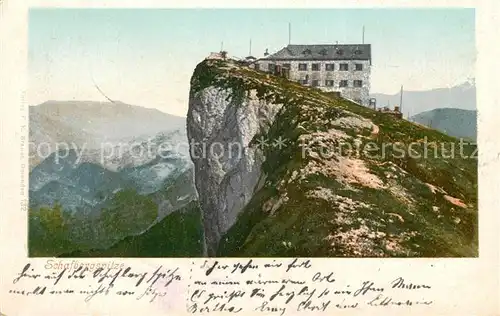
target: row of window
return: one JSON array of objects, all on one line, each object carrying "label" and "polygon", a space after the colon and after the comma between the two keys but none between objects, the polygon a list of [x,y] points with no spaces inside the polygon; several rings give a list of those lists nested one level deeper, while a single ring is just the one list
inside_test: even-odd
[{"label": "row of window", "polygon": [[[339,87],[343,88],[345,87],[349,87],[349,81],[347,80],[340,80],[339,83]],[[353,80],[353,87],[363,87],[363,81],[361,80]],[[324,86],[329,87],[333,87],[334,85],[334,81],[332,80],[325,80],[324,82]],[[311,86],[315,87],[320,86],[320,80],[311,80]],[[304,80],[299,80],[299,83],[305,85],[309,84],[309,79],[302,79]]]},{"label": "row of window", "polygon": [[[339,66],[339,70],[342,71],[349,71],[349,64],[347,63],[340,63]],[[299,63],[298,66],[298,70],[301,71],[307,71],[308,69],[308,64],[306,63]],[[321,64],[319,63],[312,63],[311,66],[311,70],[314,71],[320,71],[321,69]],[[335,69],[335,64],[333,63],[327,63],[329,64],[325,64],[325,70],[328,71],[334,71]],[[363,69],[363,64],[356,63],[355,65],[354,63],[354,70],[357,71],[362,71]],[[268,64],[268,71],[274,71],[275,64]],[[281,66],[285,68],[291,69],[291,65],[290,63],[286,63]],[[259,65],[257,64],[256,63],[257,71]]]},{"label": "row of window", "polygon": [[[339,66],[339,70],[342,71],[349,71],[349,64],[347,63],[340,63]],[[307,71],[308,69],[308,64],[304,63],[299,63],[298,66],[298,70],[301,71]],[[317,63],[312,63],[311,66],[311,70],[314,71],[320,71],[321,69],[321,64]],[[334,71],[335,69],[335,64],[333,63],[327,63],[329,64],[325,64],[325,70],[328,71]],[[363,69],[363,64],[357,63],[355,64],[354,65],[354,70],[357,71],[362,71]]]}]

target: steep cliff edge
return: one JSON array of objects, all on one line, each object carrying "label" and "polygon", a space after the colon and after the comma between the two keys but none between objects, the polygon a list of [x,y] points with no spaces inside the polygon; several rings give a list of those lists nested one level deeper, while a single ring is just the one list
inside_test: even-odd
[{"label": "steep cliff edge", "polygon": [[195,167],[195,180],[203,216],[206,252],[210,256],[422,256],[477,256],[477,160],[472,157],[476,146],[459,143],[458,139],[357,105],[341,98],[293,83],[284,79],[246,68],[231,61],[204,61],[197,66],[192,77],[187,125],[191,154]]}]

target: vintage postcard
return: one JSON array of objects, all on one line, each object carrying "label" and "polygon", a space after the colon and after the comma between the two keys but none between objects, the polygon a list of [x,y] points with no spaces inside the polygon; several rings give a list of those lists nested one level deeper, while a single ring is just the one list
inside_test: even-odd
[{"label": "vintage postcard", "polygon": [[498,263],[494,179],[500,145],[493,130],[495,106],[492,41],[489,3],[433,7],[428,4],[398,7],[374,2],[370,8],[346,3],[267,8],[256,3],[240,8],[219,3],[177,7],[174,2],[133,5],[93,2],[18,4],[5,0],[0,4],[2,24],[2,151],[7,175],[2,178],[2,276],[0,312],[6,315],[77,315],[188,314],[295,315],[369,314],[498,315]]}]

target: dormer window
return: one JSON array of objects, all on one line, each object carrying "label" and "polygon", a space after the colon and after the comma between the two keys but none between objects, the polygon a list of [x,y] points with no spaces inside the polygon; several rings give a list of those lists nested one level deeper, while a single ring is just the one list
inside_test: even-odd
[{"label": "dormer window", "polygon": [[309,49],[305,49],[303,52],[304,55],[310,55],[311,54],[311,50]]},{"label": "dormer window", "polygon": [[320,55],[325,56],[327,55],[327,50],[323,48],[323,50],[322,48],[319,52]]},{"label": "dormer window", "polygon": [[342,49],[338,49],[336,53],[339,55],[343,55],[344,54],[344,50]]},{"label": "dormer window", "polygon": [[363,53],[362,50],[356,49],[354,52],[355,55],[361,55]]}]

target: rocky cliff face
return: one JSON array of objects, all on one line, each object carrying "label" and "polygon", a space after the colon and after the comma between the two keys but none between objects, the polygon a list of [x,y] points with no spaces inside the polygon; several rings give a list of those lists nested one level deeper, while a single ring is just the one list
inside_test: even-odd
[{"label": "rocky cliff face", "polygon": [[234,89],[214,86],[209,86],[199,90],[192,91],[187,119],[188,136],[191,141],[191,156],[195,166],[195,177],[197,189],[200,194],[200,205],[202,205],[205,231],[206,251],[208,255],[215,255],[218,244],[221,238],[235,222],[238,214],[252,197],[262,177],[261,166],[264,160],[264,155],[248,145],[257,133],[264,131],[269,124],[274,118],[281,105],[266,102],[259,99],[254,90],[243,98],[234,98],[237,93]]},{"label": "rocky cliff face", "polygon": [[[472,156],[475,146],[465,146],[458,156],[458,140],[440,133],[355,104],[346,100],[241,66],[231,61],[204,61],[197,66],[192,78],[187,126],[192,158],[195,166],[195,180],[202,210],[207,256],[352,256],[356,257],[409,256],[477,256],[477,162]],[[456,148],[455,156],[448,153]]]}]

